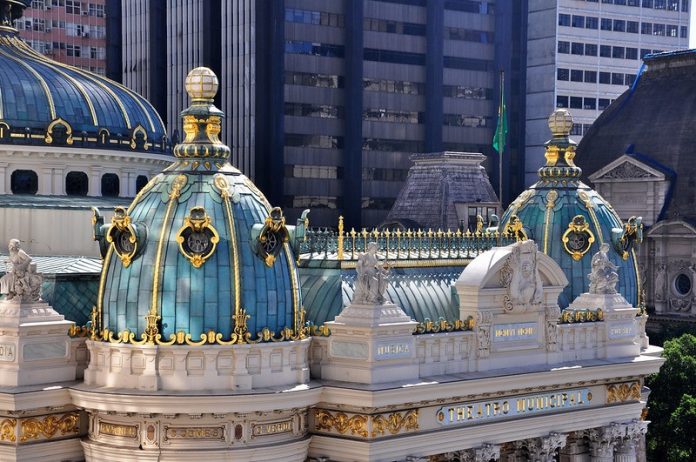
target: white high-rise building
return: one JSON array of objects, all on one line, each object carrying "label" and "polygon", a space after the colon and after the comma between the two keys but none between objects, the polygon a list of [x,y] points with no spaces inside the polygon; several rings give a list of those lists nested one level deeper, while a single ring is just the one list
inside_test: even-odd
[{"label": "white high-rise building", "polygon": [[528,26],[526,131],[526,183],[535,181],[537,168],[543,156],[543,145],[547,137],[546,119],[553,106],[571,108],[576,123],[572,134],[576,142],[606,107],[634,83],[642,64],[641,58],[647,54],[688,48],[690,0],[543,0],[529,3]]}]

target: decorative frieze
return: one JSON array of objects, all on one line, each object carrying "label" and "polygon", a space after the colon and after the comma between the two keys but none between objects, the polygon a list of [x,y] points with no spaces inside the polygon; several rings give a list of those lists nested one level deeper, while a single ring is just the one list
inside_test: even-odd
[{"label": "decorative frieze", "polygon": [[363,438],[376,438],[418,431],[420,429],[419,422],[419,414],[417,409],[372,415],[347,413],[322,409],[317,409],[314,413],[314,430],[320,432],[335,433]]},{"label": "decorative frieze", "polygon": [[20,423],[20,442],[26,442],[36,440],[52,439],[56,436],[73,436],[79,434],[80,424],[80,414],[78,410],[60,415],[47,415],[49,416],[22,419]]},{"label": "decorative frieze", "polygon": [[17,419],[5,419],[0,422],[0,442],[5,441],[12,443],[16,442],[16,431]]},{"label": "decorative frieze", "polygon": [[627,401],[641,400],[641,387],[639,382],[635,381],[636,382],[629,382],[614,384],[610,384],[606,386],[607,390],[607,404],[615,403],[619,403]]}]

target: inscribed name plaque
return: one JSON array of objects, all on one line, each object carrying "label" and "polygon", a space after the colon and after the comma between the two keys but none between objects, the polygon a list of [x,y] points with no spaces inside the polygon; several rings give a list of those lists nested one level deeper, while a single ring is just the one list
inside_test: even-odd
[{"label": "inscribed name plaque", "polygon": [[336,357],[352,358],[357,359],[368,359],[368,344],[363,343],[340,341],[335,341],[331,343],[331,354]]},{"label": "inscribed name plaque", "polygon": [[130,438],[135,438],[138,436],[139,428],[138,426],[115,424],[104,422],[99,422],[99,434],[104,435],[121,437]]},{"label": "inscribed name plaque", "polygon": [[0,344],[0,361],[7,362],[11,362],[15,360],[15,353],[16,349],[15,345],[11,344]]},{"label": "inscribed name plaque", "polygon": [[63,358],[66,356],[67,350],[67,343],[64,341],[56,341],[58,342],[34,343],[28,343],[23,346],[23,357],[25,361]]},{"label": "inscribed name plaque", "polygon": [[635,336],[634,323],[633,321],[626,322],[617,324],[612,324],[609,328],[608,336],[610,339],[631,338]]},{"label": "inscribed name plaque", "polygon": [[440,408],[436,414],[438,423],[445,426],[468,424],[483,421],[489,421],[513,417],[518,417],[533,414],[557,412],[583,407],[587,407],[592,399],[592,394],[588,388],[565,390],[546,393],[467,403],[457,404]]},{"label": "inscribed name plaque", "polygon": [[281,421],[266,423],[253,424],[252,429],[252,436],[261,436],[277,434],[282,433],[293,432],[293,419]]},{"label": "inscribed name plaque", "polygon": [[528,322],[524,323],[496,324],[493,327],[493,342],[504,342],[536,340],[538,336],[538,328],[536,322]]},{"label": "inscribed name plaque", "polygon": [[165,427],[165,439],[185,439],[208,440],[224,440],[225,436],[224,427],[216,427]]},{"label": "inscribed name plaque", "polygon": [[375,360],[381,360],[407,358],[411,357],[411,349],[409,344],[405,342],[401,342],[397,343],[378,343],[376,346]]}]

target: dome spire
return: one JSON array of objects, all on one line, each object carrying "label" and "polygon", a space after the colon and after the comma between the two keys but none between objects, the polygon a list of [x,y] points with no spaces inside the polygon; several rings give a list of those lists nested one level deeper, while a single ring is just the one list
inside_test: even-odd
[{"label": "dome spire", "polygon": [[556,109],[550,116],[548,120],[548,125],[553,138],[545,143],[545,153],[546,165],[539,169],[538,173],[542,180],[563,180],[576,179],[580,177],[582,170],[574,164],[574,160],[577,143],[570,139],[569,136],[573,126],[573,120],[570,112],[566,109]]},{"label": "dome spire", "polygon": [[183,128],[186,136],[182,143],[174,147],[174,155],[182,160],[174,165],[173,170],[217,170],[228,164],[230,149],[218,139],[221,129],[221,120],[225,114],[214,105],[213,99],[217,93],[219,85],[218,78],[211,69],[204,67],[199,67],[190,71],[185,82],[185,88],[191,99],[191,105],[181,113],[183,120]]},{"label": "dome spire", "polygon": [[24,9],[30,5],[30,0],[0,0],[0,34],[7,34],[16,35],[18,32],[14,25],[14,21],[22,17],[24,13]]}]

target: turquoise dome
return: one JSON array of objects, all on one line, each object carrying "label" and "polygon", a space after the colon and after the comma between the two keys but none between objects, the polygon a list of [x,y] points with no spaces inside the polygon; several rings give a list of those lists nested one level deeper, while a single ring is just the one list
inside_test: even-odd
[{"label": "turquoise dome", "polygon": [[[6,25],[0,27],[0,143],[13,144],[71,145],[75,147],[101,147],[113,149],[144,150],[162,151],[167,149],[165,126],[157,112],[147,100],[124,86],[99,75],[52,60],[34,50],[19,38],[15,29]],[[11,5],[13,18],[21,15],[24,5],[14,1]],[[1,18],[3,23],[7,23],[7,18]]]},{"label": "turquoise dome", "polygon": [[499,231],[512,233],[521,238],[533,239],[541,250],[556,261],[563,270],[569,282],[559,298],[559,307],[564,308],[577,297],[589,289],[588,275],[591,271],[591,259],[602,243],[610,243],[609,257],[618,267],[619,281],[617,289],[634,307],[642,306],[641,288],[634,246],[642,240],[642,226],[639,218],[623,223],[610,204],[595,191],[580,181],[581,170],[574,162],[576,144],[568,137],[574,123],[567,109],[558,109],[550,116],[549,123],[553,138],[545,144],[547,164],[538,170],[540,179],[511,203],[501,219]]},{"label": "turquoise dome", "polygon": [[105,257],[94,321],[103,338],[112,341],[138,341],[187,343],[191,341],[244,343],[253,340],[260,331],[264,340],[287,339],[303,329],[304,319],[295,258],[288,242],[289,236],[281,210],[272,208],[264,196],[247,177],[229,163],[230,150],[218,139],[222,114],[211,102],[217,88],[217,79],[210,69],[200,68],[192,70],[187,79],[187,88],[193,105],[182,113],[186,140],[175,148],[176,162],[151,180],[140,192],[127,209],[117,209],[111,225],[103,225],[97,213],[95,223],[95,238],[100,240]]}]

